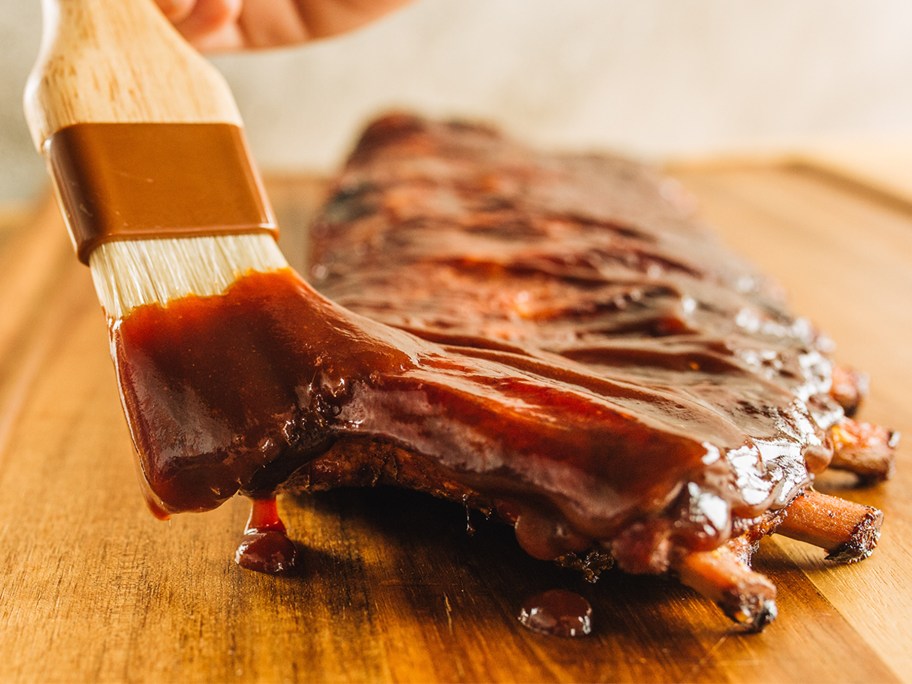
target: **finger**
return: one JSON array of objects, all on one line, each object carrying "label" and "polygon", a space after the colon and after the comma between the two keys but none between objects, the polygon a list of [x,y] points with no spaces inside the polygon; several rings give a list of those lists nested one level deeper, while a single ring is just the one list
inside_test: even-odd
[{"label": "finger", "polygon": [[167,19],[174,23],[180,22],[184,20],[189,16],[195,5],[195,0],[155,0],[158,6]]},{"label": "finger", "polygon": [[240,26],[247,47],[264,48],[300,43],[310,39],[323,38],[343,33],[361,26],[409,2],[411,0],[246,0],[240,19]]},{"label": "finger", "polygon": [[178,30],[191,42],[202,49],[205,44],[210,44],[232,26],[236,24],[242,8],[242,0],[195,0],[190,13],[180,21],[175,24]]},{"label": "finger", "polygon": [[249,47],[248,42],[244,36],[238,23],[237,22],[227,24],[220,29],[195,38],[192,42],[195,48],[200,51],[206,53],[212,53],[230,51],[238,51]]},{"label": "finger", "polygon": [[305,42],[310,36],[293,0],[245,0],[244,6],[239,23],[247,47],[266,48]]},{"label": "finger", "polygon": [[360,27],[398,8],[408,4],[410,0],[294,0],[298,12],[311,38],[323,38],[346,32]]}]

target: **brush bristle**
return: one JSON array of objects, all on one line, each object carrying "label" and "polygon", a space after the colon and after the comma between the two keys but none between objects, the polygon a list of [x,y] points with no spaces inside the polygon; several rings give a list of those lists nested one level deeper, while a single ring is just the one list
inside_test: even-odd
[{"label": "brush bristle", "polygon": [[171,300],[193,294],[201,296],[220,294],[245,273],[252,271],[266,272],[286,268],[288,264],[272,236],[264,233],[225,236],[116,241],[102,244],[91,253],[90,265],[97,295],[107,315],[114,318],[122,318],[132,309],[145,304],[166,304]]}]

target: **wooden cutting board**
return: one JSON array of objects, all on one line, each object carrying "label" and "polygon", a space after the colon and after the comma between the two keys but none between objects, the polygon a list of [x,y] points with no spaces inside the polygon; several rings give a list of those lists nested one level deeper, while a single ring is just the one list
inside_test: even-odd
[{"label": "wooden cutting board", "polygon": [[[390,491],[342,491],[281,502],[290,530],[308,546],[303,576],[277,579],[239,570],[231,558],[246,516],[245,502],[238,499],[207,515],[184,515],[160,524],[144,508],[135,479],[132,448],[120,408],[104,326],[87,270],[77,264],[54,208],[47,203],[26,219],[0,222],[0,682],[389,681],[912,681],[912,463],[908,444],[900,449],[897,477],[888,484],[868,490],[843,489],[845,481],[830,483],[840,494],[884,509],[885,534],[873,558],[855,566],[831,567],[817,550],[777,538],[765,541],[756,565],[778,584],[780,618],[761,635],[742,635],[706,600],[668,579],[608,573],[596,586],[523,554],[505,527],[473,517],[474,535],[467,535],[465,510],[420,495]],[[727,241],[785,284],[797,310],[810,316],[839,342],[838,358],[871,372],[874,386],[863,416],[912,434],[912,203],[909,198],[822,170],[811,163],[744,162],[675,169]],[[581,591],[595,606],[593,636],[563,641],[526,632],[514,619],[519,602],[533,592],[559,586]],[[270,182],[290,259],[303,262],[306,221],[323,194],[320,182],[287,176]]]}]

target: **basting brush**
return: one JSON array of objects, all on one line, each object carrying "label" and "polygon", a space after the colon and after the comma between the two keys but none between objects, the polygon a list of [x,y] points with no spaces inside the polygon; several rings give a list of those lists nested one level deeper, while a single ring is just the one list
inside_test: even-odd
[{"label": "basting brush", "polygon": [[[276,243],[277,226],[248,149],[238,109],[223,76],[181,37],[150,0],[43,0],[42,48],[25,90],[25,112],[35,145],[47,161],[58,201],[79,260],[90,267],[96,292],[108,321],[121,399],[140,462],[146,499],[153,513],[165,519],[174,509],[154,492],[149,480],[153,467],[148,461],[148,429],[143,427],[146,413],[156,414],[160,407],[139,405],[125,388],[125,360],[116,353],[119,326],[135,311],[223,293],[246,275],[287,270],[289,266]],[[239,550],[239,561],[246,566],[276,573],[294,565],[295,549],[286,536],[272,496],[254,500],[248,532],[255,532]],[[187,459],[192,481],[214,492],[213,486],[193,476],[193,459]],[[238,489],[237,482],[224,493],[225,499]],[[189,450],[193,439],[178,438]]]},{"label": "basting brush", "polygon": [[244,273],[284,269],[288,265],[275,241],[276,224],[258,174],[250,158],[239,113],[228,86],[218,71],[182,38],[150,0],[43,0],[43,35],[41,51],[25,90],[25,111],[35,145],[47,161],[61,209],[79,259],[90,267],[97,295],[107,316],[115,322],[143,304],[165,303],[192,294],[203,296],[222,293]]}]

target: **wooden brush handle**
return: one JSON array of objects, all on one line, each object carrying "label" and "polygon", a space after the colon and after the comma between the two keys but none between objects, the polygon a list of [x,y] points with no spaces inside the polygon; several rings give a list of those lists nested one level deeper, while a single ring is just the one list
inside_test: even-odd
[{"label": "wooden brush handle", "polygon": [[229,88],[220,73],[182,38],[150,0],[42,0],[44,23],[41,52],[29,79],[25,93],[25,111],[35,145],[41,151],[46,140],[57,131],[74,123],[230,123],[240,126],[242,122]]}]

